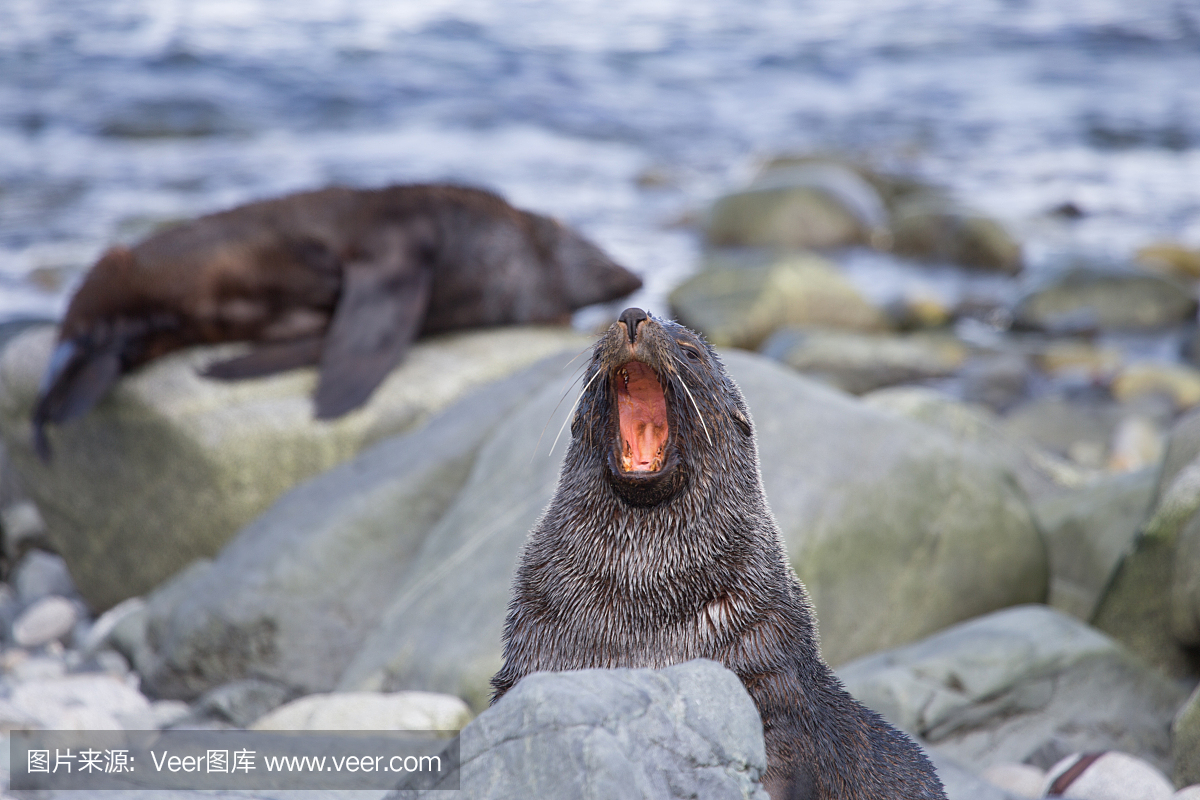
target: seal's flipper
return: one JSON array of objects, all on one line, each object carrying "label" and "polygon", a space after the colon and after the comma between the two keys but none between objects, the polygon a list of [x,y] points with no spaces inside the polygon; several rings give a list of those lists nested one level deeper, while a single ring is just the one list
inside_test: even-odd
[{"label": "seal's flipper", "polygon": [[313,336],[295,340],[265,344],[242,356],[209,364],[201,373],[205,377],[230,381],[261,377],[301,367],[317,365],[320,361],[324,342],[323,336]]},{"label": "seal's flipper", "polygon": [[407,238],[405,242],[394,242],[388,261],[351,262],[345,265],[341,295],[326,338],[320,365],[320,377],[315,396],[316,416],[319,420],[336,418],[362,405],[391,369],[399,363],[422,326],[430,295],[433,273]]},{"label": "seal's flipper", "polygon": [[101,399],[122,373],[121,341],[112,341],[99,349],[81,346],[70,339],[59,343],[51,357],[32,415],[35,449],[43,460],[49,461],[50,451],[44,428],[49,423],[61,423],[85,414]]}]

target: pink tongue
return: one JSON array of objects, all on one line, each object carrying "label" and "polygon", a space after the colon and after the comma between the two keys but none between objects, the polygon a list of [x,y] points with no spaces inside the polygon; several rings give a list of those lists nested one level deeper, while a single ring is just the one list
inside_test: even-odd
[{"label": "pink tongue", "polygon": [[625,369],[629,377],[627,386],[622,378],[618,377],[618,402],[621,434],[624,442],[627,446],[625,468],[630,471],[653,471],[662,466],[655,463],[668,432],[665,399],[656,375],[651,369],[633,361]]}]

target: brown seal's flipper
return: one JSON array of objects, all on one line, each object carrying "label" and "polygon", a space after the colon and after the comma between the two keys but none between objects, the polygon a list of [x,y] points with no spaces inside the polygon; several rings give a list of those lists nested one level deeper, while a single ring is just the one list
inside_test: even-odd
[{"label": "brown seal's flipper", "polygon": [[324,343],[324,336],[313,336],[289,341],[269,343],[258,347],[248,354],[234,358],[211,363],[202,372],[202,376],[222,380],[239,380],[266,376],[300,367],[317,365],[320,361]]},{"label": "brown seal's flipper", "polygon": [[52,452],[45,434],[45,424],[64,422],[82,415],[92,408],[107,391],[121,374],[120,342],[114,340],[98,350],[68,340],[59,343],[52,355],[41,385],[32,416],[34,448],[43,461],[49,461]]},{"label": "brown seal's flipper", "polygon": [[429,261],[429,239],[433,231],[409,226],[384,237],[382,253],[374,259],[349,261],[344,267],[342,291],[326,337],[320,364],[320,377],[315,396],[315,414],[318,419],[333,419],[362,405],[391,369],[401,361],[422,326],[429,301],[433,276]]}]

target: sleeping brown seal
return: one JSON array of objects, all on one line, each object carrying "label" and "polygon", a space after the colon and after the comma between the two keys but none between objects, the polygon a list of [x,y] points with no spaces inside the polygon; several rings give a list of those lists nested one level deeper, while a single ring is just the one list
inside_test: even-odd
[{"label": "sleeping brown seal", "polygon": [[641,286],[640,280],[574,231],[547,217],[515,209],[494,193],[448,185],[406,185],[373,190],[330,188],[246,205],[165,230],[131,248],[113,247],[99,259],[71,300],[33,414],[36,442],[47,453],[43,425],[67,421],[90,410],[120,375],[160,355],[188,345],[249,340],[261,346],[250,355],[209,368],[212,376],[230,378],[260,375],[307,364],[321,364],[315,400],[317,418],[334,418],[359,406],[405,354],[414,336],[474,326],[567,321],[572,310],[626,295]]},{"label": "sleeping brown seal", "polygon": [[762,715],[768,762],[764,783],[773,800],[883,800],[944,798],[935,770],[915,743],[849,696],[820,655],[814,616],[807,594],[788,564],[762,487],[752,423],[744,400],[713,350],[694,332],[631,307],[595,345],[555,497],[531,533],[521,555],[504,632],[504,666],[492,680],[495,701],[524,676],[534,671],[630,667],[655,668],[700,657],[720,661],[740,677]]}]

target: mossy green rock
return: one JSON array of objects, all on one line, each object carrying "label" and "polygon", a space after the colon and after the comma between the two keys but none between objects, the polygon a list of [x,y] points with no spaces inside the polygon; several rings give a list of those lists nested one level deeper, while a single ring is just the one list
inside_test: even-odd
[{"label": "mossy green rock", "polygon": [[294,484],[350,458],[368,444],[416,426],[474,386],[502,376],[571,344],[584,348],[583,338],[565,328],[517,328],[454,335],[418,343],[364,407],[332,422],[313,421],[310,397],[316,381],[315,369],[301,369],[262,379],[233,383],[204,379],[196,371],[215,358],[233,353],[231,347],[190,349],[160,359],[124,379],[86,416],[49,430],[55,458],[46,464],[32,452],[29,417],[54,340],[52,327],[27,331],[11,343],[0,359],[0,429],[8,454],[25,487],[45,518],[50,539],[66,560],[77,587],[94,611],[101,611],[126,598],[146,592],[196,558],[211,557],[234,534]]},{"label": "mossy green rock", "polygon": [[948,262],[971,268],[1014,275],[1020,272],[1023,266],[1021,246],[1004,227],[994,219],[939,203],[916,201],[901,204],[893,214],[891,224],[892,248],[899,255],[933,262]]},{"label": "mossy green rock", "polygon": [[837,328],[861,331],[882,331],[888,327],[885,314],[870,303],[832,263],[820,257],[797,255],[766,265],[735,267],[721,266],[698,273],[675,289],[670,296],[671,309],[681,323],[704,334],[712,344],[755,349],[776,330],[787,325]]}]

